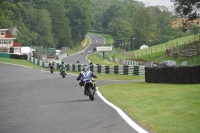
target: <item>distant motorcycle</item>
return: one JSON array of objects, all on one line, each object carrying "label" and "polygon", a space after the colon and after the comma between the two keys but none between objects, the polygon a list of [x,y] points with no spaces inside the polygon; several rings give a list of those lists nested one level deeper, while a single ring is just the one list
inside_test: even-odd
[{"label": "distant motorcycle", "polygon": [[50,71],[52,75],[54,71],[54,66],[52,65],[48,66],[50,67]]},{"label": "distant motorcycle", "polygon": [[62,69],[61,72],[62,77],[65,78],[66,74],[67,76],[66,69]]},{"label": "distant motorcycle", "polygon": [[85,95],[89,96],[90,100],[94,100],[95,91],[96,87],[96,82],[92,77],[91,80],[88,80],[84,81]]}]

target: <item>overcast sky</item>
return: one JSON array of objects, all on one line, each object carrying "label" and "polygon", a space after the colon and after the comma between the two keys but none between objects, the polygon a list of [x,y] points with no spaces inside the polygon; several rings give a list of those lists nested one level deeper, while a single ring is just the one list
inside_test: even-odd
[{"label": "overcast sky", "polygon": [[149,6],[157,6],[155,5],[165,6],[169,8],[169,7],[173,6],[173,2],[169,2],[172,0],[138,0],[136,1],[140,1],[144,3]]}]

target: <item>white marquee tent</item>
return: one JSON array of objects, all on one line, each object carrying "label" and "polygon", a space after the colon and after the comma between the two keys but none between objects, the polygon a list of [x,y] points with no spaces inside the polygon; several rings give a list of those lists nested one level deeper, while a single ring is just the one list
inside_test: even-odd
[{"label": "white marquee tent", "polygon": [[143,45],[139,47],[141,48],[139,49],[144,49],[149,47],[147,45]]}]

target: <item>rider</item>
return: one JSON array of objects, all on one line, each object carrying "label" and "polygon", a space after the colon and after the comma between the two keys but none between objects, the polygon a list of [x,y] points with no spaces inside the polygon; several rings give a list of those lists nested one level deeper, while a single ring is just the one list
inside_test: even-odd
[{"label": "rider", "polygon": [[91,62],[88,64],[91,66],[93,66],[93,63]]},{"label": "rider", "polygon": [[52,65],[54,70],[54,63],[51,61],[50,60],[48,67],[49,69]]},{"label": "rider", "polygon": [[[86,66],[88,65],[84,65],[83,71],[81,72],[77,78],[77,80],[78,82],[81,78],[81,82],[80,80],[79,85],[82,87],[84,84],[84,80],[90,80],[92,76],[93,77],[96,78],[98,77],[94,74],[92,73],[94,72],[90,71],[88,67]],[[96,92],[96,87],[94,87],[94,88]],[[84,89],[84,95],[85,93],[85,87]]]},{"label": "rider", "polygon": [[75,63],[80,64],[80,61],[79,60]]},{"label": "rider", "polygon": [[60,72],[60,76],[62,71],[64,68],[66,71],[67,65],[62,61],[60,65],[59,64]]}]

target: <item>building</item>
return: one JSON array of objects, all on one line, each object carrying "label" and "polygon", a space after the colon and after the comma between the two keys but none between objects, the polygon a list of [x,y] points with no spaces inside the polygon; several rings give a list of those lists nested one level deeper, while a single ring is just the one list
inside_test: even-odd
[{"label": "building", "polygon": [[21,51],[21,44],[19,43],[15,43],[14,41],[16,38],[11,34],[7,34],[8,29],[0,29],[0,52],[4,52],[13,54],[17,54],[21,55],[22,54]]}]

